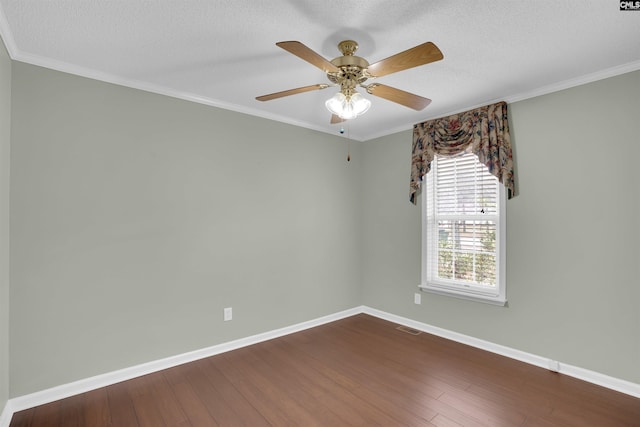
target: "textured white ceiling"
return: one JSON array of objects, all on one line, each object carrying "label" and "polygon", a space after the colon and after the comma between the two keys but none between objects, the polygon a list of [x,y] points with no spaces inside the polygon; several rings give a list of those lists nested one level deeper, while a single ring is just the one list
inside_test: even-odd
[{"label": "textured white ceiling", "polygon": [[373,105],[368,113],[343,125],[352,139],[365,140],[411,128],[412,124],[500,100],[513,101],[640,69],[640,12],[620,12],[618,0],[458,1],[438,0],[334,0],[312,1],[286,0],[253,1],[245,0],[0,0],[0,31],[12,59],[186,99],[336,134],[342,125],[331,125],[323,102],[338,90],[332,88],[259,103],[255,96],[328,81],[322,71],[274,45],[279,41],[298,40],[329,60],[340,55],[336,46],[342,39],[354,39],[361,45],[357,53],[372,63],[430,40],[444,52],[444,60],[379,78],[378,82],[433,99],[433,103],[420,113],[371,95]]}]

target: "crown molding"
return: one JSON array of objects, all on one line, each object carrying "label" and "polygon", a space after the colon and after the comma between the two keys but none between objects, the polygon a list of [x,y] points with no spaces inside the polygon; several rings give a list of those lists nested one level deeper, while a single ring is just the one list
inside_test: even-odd
[{"label": "crown molding", "polygon": [[[640,70],[640,60],[628,63],[580,76],[560,82],[540,87],[531,91],[527,91],[512,95],[507,95],[490,99],[460,110],[454,110],[435,116],[426,116],[424,121],[450,116],[499,102],[504,101],[508,103],[513,103],[557,92],[590,83],[628,73]],[[405,127],[397,127],[384,132],[372,135],[366,140],[370,140],[409,130]]]},{"label": "crown molding", "polygon": [[[139,90],[197,103],[279,122],[336,136],[335,134],[327,131],[327,129],[281,115],[268,113],[261,110],[230,103],[163,86],[124,77],[33,54],[24,53],[17,47],[0,3],[0,35],[4,41],[9,55],[12,60],[42,67],[78,76]],[[638,60],[542,87],[512,95],[506,95],[486,100],[478,104],[469,106],[461,110],[453,110],[437,116],[426,116],[423,121],[449,116],[497,102],[504,101],[512,103],[552,93],[635,71],[640,70],[640,60]],[[368,141],[393,134],[410,130],[411,126],[401,125],[381,132],[369,135],[365,138],[357,135],[349,135],[348,139],[360,142]],[[337,136],[339,138],[348,138],[345,136]]]}]

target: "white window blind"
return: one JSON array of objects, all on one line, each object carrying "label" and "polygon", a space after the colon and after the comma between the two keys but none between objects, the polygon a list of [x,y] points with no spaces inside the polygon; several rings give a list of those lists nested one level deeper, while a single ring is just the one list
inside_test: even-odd
[{"label": "white window blind", "polygon": [[501,225],[501,191],[504,191],[496,178],[488,172],[486,166],[480,163],[475,154],[465,154],[453,157],[436,157],[432,163],[432,170],[427,175],[424,234],[423,281],[421,287],[442,292],[486,298],[500,302],[504,299],[503,274],[501,270],[501,234],[504,234]]}]

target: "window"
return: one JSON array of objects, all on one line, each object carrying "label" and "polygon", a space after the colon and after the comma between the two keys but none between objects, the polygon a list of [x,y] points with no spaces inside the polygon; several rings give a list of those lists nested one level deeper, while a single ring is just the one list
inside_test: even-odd
[{"label": "window", "polygon": [[426,177],[426,195],[423,199],[423,245],[421,290],[502,305],[506,305],[505,280],[505,189],[478,159],[475,154],[468,153],[452,157],[436,156]]}]

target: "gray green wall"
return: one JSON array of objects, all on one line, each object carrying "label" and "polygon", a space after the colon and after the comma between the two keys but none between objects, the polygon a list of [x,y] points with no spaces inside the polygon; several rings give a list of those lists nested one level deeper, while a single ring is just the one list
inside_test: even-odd
[{"label": "gray green wall", "polygon": [[6,51],[2,39],[0,39],[0,414],[1,414],[9,397],[9,184],[11,103],[11,61]]},{"label": "gray green wall", "polygon": [[[11,120],[10,322],[7,327],[6,298],[0,319],[0,340],[10,333],[10,396],[14,397],[84,378],[286,326],[363,304],[402,316],[638,383],[640,351],[639,229],[633,221],[639,210],[639,179],[634,163],[640,154],[635,122],[640,108],[640,73],[636,72],[509,105],[520,195],[508,202],[508,249],[507,292],[510,306],[504,308],[423,293],[423,305],[412,304],[420,277],[420,209],[407,202],[411,136],[410,130],[352,146],[352,161],[346,164],[344,139],[266,120],[17,63],[8,72],[4,58],[0,84],[12,92],[12,109],[0,107],[0,120]],[[234,321],[222,322],[222,308],[234,307]],[[0,378],[6,380],[6,350],[1,352]]]},{"label": "gray green wall", "polygon": [[[65,74],[16,62],[13,67],[13,130],[11,158],[11,396],[19,396],[72,381],[287,326],[360,305],[361,264],[359,242],[361,158],[358,147],[352,147],[352,161],[347,164],[345,139],[267,120]],[[233,307],[234,320],[223,323],[223,307]]]},{"label": "gray green wall", "polygon": [[412,136],[410,130],[363,144],[363,304],[394,314],[640,384],[640,285],[640,228],[637,221],[640,210],[640,175],[637,163],[640,156],[638,125],[640,109],[640,71],[514,103],[509,106],[519,195],[507,202],[507,308],[424,293],[421,305],[413,305],[413,296],[420,281],[420,207],[408,203],[408,176]]}]

